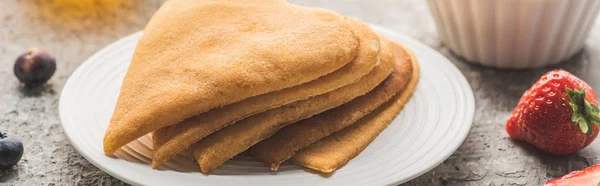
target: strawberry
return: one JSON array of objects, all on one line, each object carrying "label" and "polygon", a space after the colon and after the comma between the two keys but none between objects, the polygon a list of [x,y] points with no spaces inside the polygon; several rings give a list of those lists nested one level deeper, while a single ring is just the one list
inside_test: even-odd
[{"label": "strawberry", "polygon": [[513,139],[529,143],[544,151],[557,155],[565,155],[573,153],[587,146],[595,139],[598,134],[600,121],[598,106],[596,95],[589,85],[573,75],[563,70],[554,70],[544,75],[528,90],[524,94],[521,98],[516,108],[508,120],[505,127],[508,134]]},{"label": "strawberry", "polygon": [[597,164],[578,171],[574,171],[560,178],[548,181],[543,186],[576,186],[581,185],[581,186],[585,185],[594,186],[600,185],[600,164]]}]

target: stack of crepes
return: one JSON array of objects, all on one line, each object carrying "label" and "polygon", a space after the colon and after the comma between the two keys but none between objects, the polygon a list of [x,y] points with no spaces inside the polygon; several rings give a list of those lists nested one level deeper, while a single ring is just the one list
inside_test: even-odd
[{"label": "stack of crepes", "polygon": [[327,10],[297,6],[282,0],[169,0],[157,11],[145,29],[123,82],[118,101],[104,139],[104,152],[110,155],[125,145],[152,132],[153,146],[152,167],[156,168],[178,153],[189,150],[203,173],[208,173],[234,156],[247,150],[261,159],[272,170],[276,170],[281,163],[287,160],[301,166],[323,172],[332,172],[357,155],[396,117],[416,87],[419,76],[419,68],[415,59],[407,49],[378,35],[365,23]]}]

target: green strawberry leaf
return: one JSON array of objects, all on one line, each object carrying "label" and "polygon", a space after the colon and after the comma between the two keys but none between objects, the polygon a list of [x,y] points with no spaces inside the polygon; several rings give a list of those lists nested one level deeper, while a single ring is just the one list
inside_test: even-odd
[{"label": "green strawberry leaf", "polygon": [[600,117],[596,115],[590,115],[590,119],[594,124],[599,125],[600,125]]},{"label": "green strawberry leaf", "polygon": [[[592,112],[596,113],[600,112],[599,108],[590,103],[592,110]],[[599,117],[600,119],[600,116],[598,116]]]},{"label": "green strawberry leaf", "polygon": [[566,86],[566,91],[568,96],[571,103],[575,102],[575,98],[576,96],[574,90],[567,87]]},{"label": "green strawberry leaf", "polygon": [[566,87],[566,91],[569,98],[569,104],[572,109],[573,113],[571,117],[572,122],[578,125],[580,129],[583,133],[587,133],[589,135],[593,135],[593,125],[600,125],[600,118],[599,114],[600,110],[597,106],[591,103],[585,99],[586,95],[585,90],[582,88],[578,90],[574,90]]},{"label": "green strawberry leaf", "polygon": [[582,116],[581,115],[578,110],[579,110],[577,105],[573,103],[570,103],[571,109],[572,107],[573,113],[571,119],[572,122],[577,123],[579,122]]},{"label": "green strawberry leaf", "polygon": [[589,126],[586,120],[582,118],[581,117],[578,123],[580,128],[580,130],[584,133],[588,133],[589,130],[590,132],[589,127]]}]

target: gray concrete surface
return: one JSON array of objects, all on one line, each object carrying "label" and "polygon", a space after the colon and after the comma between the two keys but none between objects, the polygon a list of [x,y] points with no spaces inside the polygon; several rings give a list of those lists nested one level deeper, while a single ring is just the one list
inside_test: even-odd
[{"label": "gray concrete surface", "polygon": [[[162,4],[161,0],[130,1],[121,4],[116,0],[105,0],[103,4],[90,4],[83,0],[20,0],[2,0],[0,4],[0,131],[21,139],[25,147],[25,153],[21,162],[12,170],[0,172],[0,185],[126,185],[95,167],[77,153],[67,141],[60,125],[57,108],[61,89],[72,72],[88,57],[98,50],[122,37],[142,29],[153,13]],[[561,157],[547,155],[529,146],[511,141],[504,131],[504,124],[522,93],[544,72],[557,68],[567,69],[590,83],[593,88],[600,90],[600,73],[594,73],[600,66],[600,24],[596,24],[584,51],[570,60],[557,66],[534,70],[509,71],[492,69],[468,64],[452,54],[435,36],[435,27],[424,0],[294,0],[298,4],[323,7],[373,23],[377,23],[414,38],[436,49],[453,61],[466,76],[475,94],[477,107],[473,126],[466,141],[448,160],[429,172],[404,185],[539,185],[547,180],[599,162],[600,141],[574,155]],[[51,51],[58,58],[58,69],[50,84],[37,93],[23,90],[11,70],[16,57],[31,47],[43,47]]]}]

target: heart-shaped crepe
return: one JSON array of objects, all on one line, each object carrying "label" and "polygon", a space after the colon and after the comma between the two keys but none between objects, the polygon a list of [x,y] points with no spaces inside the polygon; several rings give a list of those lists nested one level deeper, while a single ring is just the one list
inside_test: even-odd
[{"label": "heart-shaped crepe", "polygon": [[[264,140],[253,146],[250,151],[260,159],[275,172],[281,163],[290,158],[300,150],[319,140],[352,124],[364,116],[372,112],[381,105],[389,100],[404,87],[410,78],[413,70],[409,56],[403,51],[396,51],[396,65],[391,75],[383,82],[370,92],[338,107],[327,111],[307,119],[290,125],[282,129],[272,136]],[[393,51],[391,42],[384,38],[381,38],[381,48],[387,48],[388,51]]]},{"label": "heart-shaped crepe", "polygon": [[355,157],[371,143],[390,123],[398,115],[414,92],[419,81],[420,71],[417,61],[413,54],[407,49],[398,44],[393,43],[395,50],[401,52],[406,51],[410,57],[410,61],[413,70],[410,79],[404,89],[387,102],[368,115],[362,118],[355,123],[312,144],[294,155],[291,159],[295,164],[309,168],[324,173],[331,173]]},{"label": "heart-shaped crepe", "polygon": [[213,109],[207,112],[186,120],[179,124],[162,128],[154,132],[153,136],[154,152],[152,167],[156,167],[162,164],[176,154],[185,149],[210,134],[234,122],[255,114],[299,100],[306,99],[310,97],[328,92],[357,81],[361,77],[370,72],[379,61],[379,39],[369,26],[356,19],[349,18],[348,20],[355,29],[359,37],[359,46],[357,54],[353,61],[336,71],[313,81],[279,91],[268,93],[250,98],[219,108]]},{"label": "heart-shaped crepe", "polygon": [[300,7],[276,0],[248,0],[242,1],[222,0],[169,0],[155,14],[144,31],[144,35],[139,42],[124,80],[116,106],[104,139],[104,151],[109,155],[124,145],[146,134],[163,127],[172,125],[212,109],[240,101],[244,99],[308,82],[330,73],[342,67],[352,60],[357,50],[358,39],[351,26],[338,14],[325,10]]},{"label": "heart-shaped crepe", "polygon": [[383,81],[392,71],[393,65],[395,65],[395,58],[393,52],[385,52],[382,47],[381,56],[381,63],[377,66],[368,74],[362,77],[359,81],[327,93],[269,110],[265,112],[257,114],[235,123],[210,135],[196,143],[191,147],[192,153],[200,168],[201,172],[207,173],[220,165],[232,157],[246,150],[260,141],[269,137],[283,127],[294,122],[307,118],[343,104],[370,91]]}]

